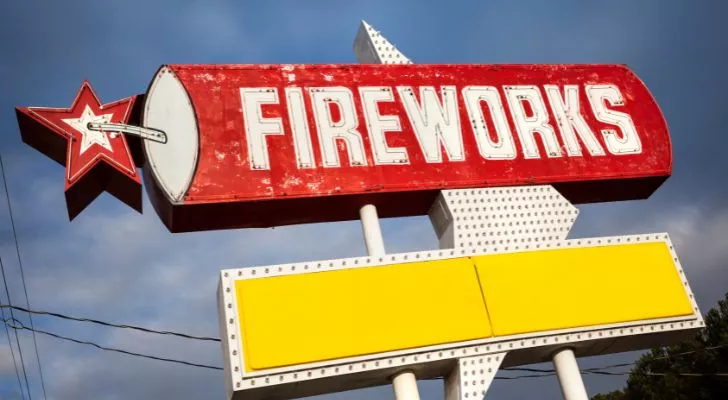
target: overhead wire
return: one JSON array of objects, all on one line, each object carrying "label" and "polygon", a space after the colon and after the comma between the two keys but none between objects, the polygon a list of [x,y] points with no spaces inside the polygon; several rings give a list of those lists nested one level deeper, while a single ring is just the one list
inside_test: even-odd
[{"label": "overhead wire", "polygon": [[[89,318],[79,317],[53,312],[31,309],[26,285],[17,235],[2,157],[0,154],[0,166],[11,223],[12,232],[16,250],[27,307],[12,305],[4,268],[0,258],[0,267],[8,299],[8,305],[0,304],[0,309],[10,344],[9,326],[14,330],[20,358],[29,398],[30,398],[30,388],[17,330],[24,330],[31,331],[43,390],[44,398],[46,394],[39,354],[37,346],[36,333],[42,334],[64,340],[95,347],[102,350],[115,352],[144,358],[181,364],[191,366],[218,370],[222,367],[201,364],[132,352],[126,350],[102,346],[92,342],[80,340],[41,330],[35,328],[33,322],[32,315],[46,315],[68,320],[91,323],[109,327],[135,330],[147,333],[175,336],[187,339],[206,341],[220,342],[220,338],[193,335],[172,331],[152,329],[134,325],[113,323]],[[502,371],[512,371],[533,372],[537,374],[503,377],[494,378],[508,380],[526,378],[541,378],[555,375],[555,370],[522,367],[503,368]],[[614,368],[632,366],[636,362],[583,369],[581,373],[622,376],[630,372],[610,372],[602,370]],[[14,316],[13,309],[28,314],[31,327],[26,326]],[[728,376],[728,373],[703,374],[697,373],[670,373],[675,375],[688,376]],[[10,346],[11,352],[16,370],[17,378],[22,390],[22,386],[12,346]],[[10,319],[15,323],[10,323],[5,317],[4,308],[10,309]],[[652,376],[663,376],[667,373],[657,373],[651,372],[644,374]],[[720,348],[725,346],[716,346],[701,350],[710,350]],[[697,352],[690,351],[677,354],[681,355]],[[659,357],[655,359],[663,359],[669,357]]]},{"label": "overhead wire", "polygon": [[[537,375],[533,374],[529,375],[522,375],[506,377],[497,377],[494,379],[510,380],[524,378],[536,378],[547,377],[556,375],[555,369],[546,369],[523,367],[508,367],[500,370],[503,371],[512,371],[531,372],[540,373]],[[631,372],[614,372],[605,371],[603,370],[622,367],[630,367],[635,365],[638,361],[633,361],[635,362],[614,364],[605,366],[582,369],[581,372],[587,374],[622,376],[630,375]],[[646,372],[642,375],[651,376],[663,376],[672,375],[693,377],[706,376],[728,377],[728,373],[717,372],[707,374],[703,373],[658,372]],[[672,357],[685,355],[705,351],[709,351],[728,347],[728,344],[707,347],[697,350],[687,351],[674,354],[671,356],[665,356],[655,357],[654,360],[668,359]]]},{"label": "overhead wire", "polygon": [[215,337],[202,336],[198,336],[184,333],[165,330],[160,330],[133,325],[125,324],[120,324],[88,318],[68,315],[54,312],[39,310],[33,310],[28,308],[17,306],[7,305],[0,303],[0,308],[4,309],[7,308],[31,314],[52,316],[58,318],[74,321],[91,323],[108,327],[120,328],[125,329],[135,330],[147,333],[174,336],[187,339],[191,339],[205,341],[220,342],[220,339]]},{"label": "overhead wire", "polygon": [[[640,375],[649,376],[674,376],[697,377],[728,377],[728,373],[719,372],[715,373],[694,373],[672,372],[639,372]],[[538,378],[555,376],[557,373],[549,373],[545,374],[522,375],[506,377],[495,377],[496,380],[512,380],[526,378]],[[594,370],[592,371],[582,370],[581,372],[590,374],[614,376],[628,376],[636,372],[611,372]]]},{"label": "overhead wire", "polygon": [[[0,304],[0,309],[10,309],[38,315],[45,315],[68,320],[91,323],[109,327],[135,330],[154,334],[167,335],[196,340],[218,342],[221,340],[215,337],[199,336],[179,332],[164,330],[160,330],[127,324],[120,324],[89,318],[73,316],[60,313],[41,310],[35,310],[13,305]],[[526,367],[511,367],[502,369],[502,371],[511,371],[532,372],[538,374],[516,376],[514,377],[498,377],[495,379],[537,378],[551,376],[555,375],[555,369],[546,369]],[[628,375],[628,372],[608,372],[603,370],[608,369],[633,366],[635,362],[627,363],[614,364],[601,367],[588,368],[581,370],[582,373],[604,375]],[[675,354],[671,356],[679,356],[694,353],[700,351],[714,350],[719,348],[728,347],[728,345],[719,345],[693,351],[688,351]],[[89,343],[70,338],[63,337],[63,339],[96,346],[94,343]],[[57,335],[51,333],[37,331],[43,333],[58,337]],[[654,359],[662,359],[669,358],[668,356],[662,356]],[[685,376],[692,376],[695,374],[689,373]],[[23,327],[22,329],[30,330],[31,328]],[[652,375],[659,375],[659,373],[652,373]]]},{"label": "overhead wire", "polygon": [[[12,342],[9,328],[8,328],[7,324],[4,324],[8,342],[8,344],[17,378],[21,396],[21,398],[24,398],[23,387],[21,380],[14,349],[12,345]],[[5,312],[5,308],[0,308],[0,315],[4,321],[6,319]],[[0,267],[2,267],[2,261],[0,257]],[[4,276],[4,270],[3,273]]]},{"label": "overhead wire", "polygon": [[[2,174],[4,188],[11,226],[20,273],[23,289],[27,307],[30,308],[29,298],[26,284],[19,243],[16,229],[7,180],[5,167],[3,163],[2,155],[0,153],[0,170]],[[44,399],[47,399],[46,391],[42,369],[35,332],[33,332],[32,336],[42,390]],[[31,327],[33,328],[34,326],[32,315],[29,314],[28,316]]]},{"label": "overhead wire", "polygon": [[20,321],[12,318],[9,320],[2,320],[6,325],[15,330],[25,330],[32,331],[59,339],[85,345],[91,346],[101,350],[119,353],[132,356],[160,361],[208,369],[219,370],[223,370],[222,367],[197,363],[181,360],[139,353],[117,348],[100,345],[94,342],[82,340],[39,329],[34,329],[25,325]]},{"label": "overhead wire", "polygon": [[[655,357],[654,360],[667,359],[671,357],[679,356],[696,353],[696,352],[709,351],[728,347],[728,344],[706,347],[698,350],[694,350],[677,353],[670,356],[665,356]],[[547,369],[524,367],[510,367],[501,369],[505,371],[536,372],[537,373],[555,373],[555,369]],[[582,370],[582,372],[615,368],[633,366],[636,362],[614,364],[608,365],[608,366],[589,368]]]},{"label": "overhead wire", "polygon": [[[2,174],[3,182],[11,226],[18,262],[23,289],[27,307],[30,308],[30,304],[29,300],[20,250],[14,219],[10,197],[7,181],[6,173],[1,154],[0,155],[0,170]],[[44,400],[47,399],[46,391],[42,369],[35,332],[32,333],[33,342],[38,368]],[[32,329],[34,326],[32,315],[28,314],[29,321]],[[30,395],[30,388],[28,388],[29,392]]]},{"label": "overhead wire", "polygon": [[[29,383],[23,355],[17,330],[14,330],[15,338],[18,349],[19,356],[21,363],[22,370],[28,395],[28,399],[31,400],[31,396]],[[0,272],[2,276],[4,286],[7,296],[9,304],[12,304],[11,296],[7,282],[7,279],[3,262],[2,261],[2,257],[0,254]],[[15,319],[12,307],[10,310],[11,319]],[[21,384],[21,396],[23,392]],[[12,350],[12,344],[11,346],[11,352]],[[17,363],[16,366],[17,369]]]},{"label": "overhead wire", "polygon": [[[189,366],[215,370],[224,370],[219,366],[196,363],[187,361],[145,354],[112,347],[103,346],[94,342],[82,340],[39,329],[34,329],[25,325],[20,321],[11,317],[10,319],[2,319],[5,325],[15,330],[33,330],[38,333],[59,339],[72,342],[79,344],[91,346],[101,350],[119,353],[131,356]],[[554,369],[547,369],[512,367],[500,370],[503,371],[521,371],[538,372],[535,374],[512,376],[498,376],[493,379],[500,380],[514,380],[528,378],[539,378],[557,375]],[[610,376],[625,376],[630,374],[630,372],[612,372],[603,370],[620,367],[633,366],[637,361],[630,363],[613,364],[601,367],[581,369],[581,373]],[[707,376],[728,377],[728,373],[719,372],[715,373],[669,372],[648,372],[643,375],[654,376],[662,376],[673,375],[693,377],[703,377]],[[672,356],[676,356],[717,349],[727,347],[728,345],[707,347],[699,350],[683,352]],[[655,359],[664,359],[670,357],[659,357]]]}]

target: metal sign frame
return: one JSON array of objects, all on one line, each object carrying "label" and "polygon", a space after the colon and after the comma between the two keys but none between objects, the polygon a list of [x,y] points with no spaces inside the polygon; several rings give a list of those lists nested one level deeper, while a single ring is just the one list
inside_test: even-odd
[{"label": "metal sign frame", "polygon": [[[337,387],[350,389],[343,384],[359,380],[367,386],[385,384],[394,371],[409,367],[418,371],[418,378],[443,376],[453,367],[448,363],[463,357],[488,355],[509,352],[502,366],[511,366],[548,361],[554,350],[567,344],[574,347],[577,356],[599,355],[604,348],[601,343],[616,338],[623,338],[610,347],[610,352],[636,350],[659,343],[669,343],[689,337],[695,329],[705,326],[687,279],[682,282],[695,314],[689,316],[580,328],[515,335],[506,339],[484,339],[466,343],[459,343],[378,354],[328,362],[307,364],[256,372],[245,372],[241,334],[235,297],[234,281],[242,279],[252,279],[346,269],[382,266],[396,263],[431,260],[440,260],[454,257],[523,252],[526,246],[516,245],[508,250],[493,252],[492,248],[461,248],[394,254],[378,257],[357,257],[305,263],[283,264],[222,270],[219,291],[220,326],[227,366],[232,366],[232,370],[226,369],[226,381],[233,391],[244,390],[244,398],[274,398],[287,392],[286,385],[294,386],[298,397],[334,391]],[[553,248],[579,248],[627,243],[665,243],[674,258],[677,272],[684,280],[684,273],[668,235],[658,234],[621,236],[566,240],[562,243],[555,244]]]}]

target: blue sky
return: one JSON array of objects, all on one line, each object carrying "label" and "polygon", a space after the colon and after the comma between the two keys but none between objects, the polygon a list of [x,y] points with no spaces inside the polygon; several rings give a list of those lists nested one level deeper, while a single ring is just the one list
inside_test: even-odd
[{"label": "blue sky", "polygon": [[[706,312],[728,289],[728,198],[725,115],[728,110],[728,41],[724,26],[728,3],[719,0],[694,2],[665,0],[592,2],[574,1],[360,1],[123,1],[6,1],[0,12],[0,148],[6,165],[30,299],[32,307],[203,335],[217,335],[215,294],[218,270],[224,268],[363,255],[365,251],[358,222],[173,235],[167,232],[145,199],[145,214],[139,215],[105,194],[72,223],[67,222],[63,192],[63,168],[21,142],[14,114],[15,105],[68,107],[82,80],[87,78],[105,103],[144,91],[159,65],[166,63],[356,63],[351,47],[360,19],[366,19],[416,63],[626,63],[646,82],[666,116],[674,142],[674,176],[648,201],[583,206],[572,237],[667,231],[671,234],[702,309]],[[80,399],[223,398],[222,373],[126,357],[38,335],[38,344],[49,399]],[[221,363],[221,351],[216,344],[199,344],[36,317],[35,326],[112,346],[206,363]],[[386,246],[389,252],[436,248],[435,236],[425,217],[383,220]],[[529,398],[560,399],[556,378],[494,382],[489,399]],[[6,209],[0,205],[0,251],[8,273],[11,295],[16,303],[23,298]],[[17,383],[5,338],[0,336],[0,398],[13,398]],[[29,334],[20,333],[34,399],[42,396]],[[322,399],[391,399],[389,386],[326,396]],[[588,375],[585,382],[590,393],[620,388],[624,379]],[[636,358],[635,353],[579,360],[585,368]],[[421,382],[422,399],[441,399],[442,383]]]}]

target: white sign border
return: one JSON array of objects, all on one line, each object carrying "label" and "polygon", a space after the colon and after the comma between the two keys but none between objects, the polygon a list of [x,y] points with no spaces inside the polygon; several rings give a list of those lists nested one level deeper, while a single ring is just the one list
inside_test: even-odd
[{"label": "white sign border", "polygon": [[243,333],[238,320],[238,311],[235,299],[235,280],[251,279],[366,267],[382,266],[399,263],[439,260],[457,257],[512,253],[537,250],[533,245],[513,246],[509,249],[495,252],[486,248],[467,248],[434,250],[395,254],[378,257],[359,257],[309,262],[230,269],[221,271],[220,293],[222,322],[221,335],[227,348],[225,352],[226,366],[230,364],[234,370],[226,372],[226,380],[230,379],[235,391],[307,380],[417,364],[427,362],[524,349],[535,347],[651,333],[702,328],[704,323],[693,294],[668,234],[661,233],[566,240],[552,245],[550,249],[563,248],[579,248],[640,243],[665,243],[668,247],[694,312],[688,316],[622,323],[510,336],[506,338],[489,338],[371,355],[250,372],[245,371],[242,337]]}]

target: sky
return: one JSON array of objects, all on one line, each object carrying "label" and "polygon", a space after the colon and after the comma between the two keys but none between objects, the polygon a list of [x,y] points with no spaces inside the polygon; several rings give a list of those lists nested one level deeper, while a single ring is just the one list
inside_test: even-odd
[{"label": "sky", "polygon": [[[663,111],[673,138],[674,174],[649,200],[584,206],[570,237],[669,232],[702,311],[707,312],[728,290],[728,196],[725,116],[728,111],[728,37],[724,30],[728,1],[617,0],[606,2],[562,1],[305,1],[126,1],[122,2],[29,0],[5,2],[0,9],[0,149],[5,165],[30,304],[33,308],[207,336],[218,336],[216,290],[219,269],[365,255],[359,221],[200,233],[170,234],[153,211],[145,194],[143,216],[105,193],[72,222],[68,222],[63,193],[63,168],[20,141],[14,106],[69,106],[83,79],[88,79],[104,103],[144,92],[159,66],[166,63],[357,63],[351,48],[360,20],[365,19],[416,63],[626,63],[646,83]],[[36,338],[48,399],[224,399],[223,373],[120,355],[40,335]],[[222,364],[221,348],[215,343],[199,343],[37,316],[34,321],[36,328],[133,351],[216,365]],[[437,248],[435,235],[426,216],[382,220],[388,253]],[[488,399],[562,398],[556,377],[494,381]],[[14,304],[25,301],[7,207],[0,200],[0,250]],[[21,398],[4,330],[0,330],[0,400]],[[32,397],[43,398],[31,334],[19,333]],[[317,397],[344,400],[392,398],[391,387],[385,386]],[[586,375],[584,380],[590,395],[623,387],[625,378]],[[584,368],[634,360],[639,352],[579,359]],[[419,382],[422,400],[442,399],[442,381]],[[15,315],[27,324],[27,315]]]}]

